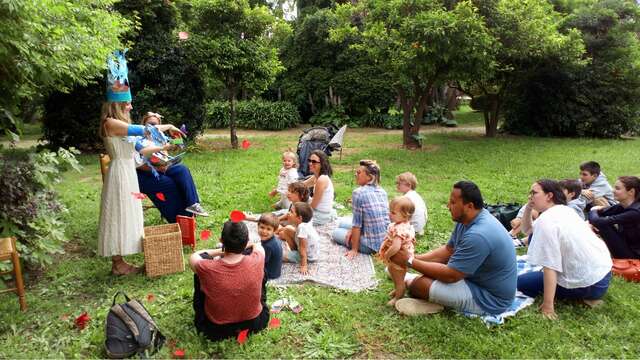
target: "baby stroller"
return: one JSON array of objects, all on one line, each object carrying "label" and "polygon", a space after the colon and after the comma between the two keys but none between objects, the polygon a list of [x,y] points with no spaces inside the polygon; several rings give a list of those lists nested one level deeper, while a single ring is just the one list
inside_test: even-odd
[{"label": "baby stroller", "polygon": [[346,125],[339,129],[334,125],[332,124],[326,127],[314,127],[306,129],[303,132],[300,136],[297,148],[297,153],[299,160],[299,167],[298,169],[299,177],[304,178],[310,175],[309,168],[308,159],[311,152],[318,149],[323,151],[329,156],[331,156],[332,152],[341,149],[343,137],[347,127]]}]

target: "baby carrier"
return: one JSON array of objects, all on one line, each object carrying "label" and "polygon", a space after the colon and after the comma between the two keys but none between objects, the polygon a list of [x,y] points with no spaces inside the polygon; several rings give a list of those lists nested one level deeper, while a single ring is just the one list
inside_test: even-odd
[{"label": "baby carrier", "polygon": [[330,125],[325,127],[321,126],[317,127],[313,127],[303,130],[303,133],[300,135],[297,147],[297,153],[299,160],[299,169],[298,167],[299,176],[303,178],[310,175],[308,161],[309,156],[313,150],[322,150],[327,156],[331,156],[332,152],[341,149],[342,139],[346,130],[346,125],[339,129],[334,125]]}]

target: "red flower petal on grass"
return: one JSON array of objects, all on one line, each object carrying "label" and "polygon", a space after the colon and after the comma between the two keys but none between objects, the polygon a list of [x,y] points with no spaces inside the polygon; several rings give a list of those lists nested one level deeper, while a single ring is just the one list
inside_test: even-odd
[{"label": "red flower petal on grass", "polygon": [[202,230],[200,234],[200,238],[202,241],[206,241],[210,238],[211,234],[211,231],[209,230]]},{"label": "red flower petal on grass", "polygon": [[237,210],[233,210],[230,214],[230,217],[231,221],[235,223],[240,222],[245,220],[246,218],[245,214],[241,211]]},{"label": "red flower petal on grass", "polygon": [[148,294],[147,295],[147,300],[148,302],[152,302],[155,301],[155,295],[150,293]]},{"label": "red flower petal on grass", "polygon": [[175,349],[177,350],[173,351],[173,358],[176,359],[183,359],[185,356],[185,351],[182,349]]},{"label": "red flower petal on grass", "polygon": [[241,145],[244,150],[247,150],[251,145],[250,141],[249,141],[245,139],[246,140],[243,140]]},{"label": "red flower petal on grass", "polygon": [[244,329],[238,333],[237,340],[237,342],[241,345],[245,343],[248,337],[248,329]]},{"label": "red flower petal on grass", "polygon": [[84,312],[74,320],[74,323],[78,329],[83,330],[87,325],[90,320],[90,318],[87,312]]},{"label": "red flower petal on grass", "polygon": [[273,317],[275,318],[271,318],[271,319],[268,326],[271,329],[279,328],[281,324],[281,322],[279,318]]},{"label": "red flower petal on grass", "polygon": [[155,194],[157,199],[159,199],[159,200],[164,202],[165,201],[166,201],[165,195],[161,192],[159,192]]},{"label": "red flower petal on grass", "polygon": [[131,193],[135,199],[137,199],[142,200],[146,198],[146,195],[143,193],[135,192],[131,192]]}]

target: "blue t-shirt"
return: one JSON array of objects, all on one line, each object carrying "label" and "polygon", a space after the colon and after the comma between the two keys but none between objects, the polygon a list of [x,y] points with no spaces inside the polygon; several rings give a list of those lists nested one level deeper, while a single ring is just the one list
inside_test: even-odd
[{"label": "blue t-shirt", "polygon": [[265,252],[265,260],[264,264],[265,268],[265,273],[267,280],[275,279],[281,276],[282,259],[283,255],[282,252],[282,248],[280,244],[280,240],[273,236],[269,239],[261,242],[263,248]]},{"label": "blue t-shirt", "polygon": [[487,312],[493,314],[499,314],[506,310],[514,300],[517,282],[517,267],[515,250],[511,239],[505,228],[484,208],[468,226],[457,223],[447,245],[454,249],[447,265],[465,274],[465,280],[471,291],[473,298],[478,305]]}]

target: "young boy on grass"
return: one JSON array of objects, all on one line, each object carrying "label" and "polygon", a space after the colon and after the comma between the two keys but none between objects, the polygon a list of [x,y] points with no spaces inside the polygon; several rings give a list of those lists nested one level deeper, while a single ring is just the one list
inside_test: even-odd
[{"label": "young boy on grass", "polygon": [[572,179],[565,179],[558,182],[563,191],[566,197],[567,202],[567,206],[571,208],[579,215],[582,220],[585,220],[585,213],[584,213],[586,204],[585,200],[581,195],[582,190],[582,186],[580,182],[576,180]]},{"label": "young boy on grass", "polygon": [[582,190],[581,194],[585,201],[589,209],[592,206],[603,206],[607,207],[618,203],[614,200],[612,188],[608,182],[605,174],[601,172],[600,165],[594,161],[589,161],[581,164],[580,167],[580,179],[582,183]]},{"label": "young boy on grass", "polygon": [[271,213],[266,213],[261,215],[258,221],[258,232],[265,255],[265,260],[264,267],[266,280],[270,280],[279,278],[281,274],[282,258],[283,257],[282,248],[279,241],[273,233],[279,228],[279,222],[277,217]]},{"label": "young boy on grass", "polygon": [[290,225],[283,228],[279,233],[280,238],[287,243],[288,247],[283,256],[283,261],[300,264],[300,272],[304,275],[308,275],[308,263],[317,261],[319,256],[319,236],[310,222],[313,216],[313,210],[309,204],[302,202],[295,202],[292,207],[288,215],[288,221]]}]

